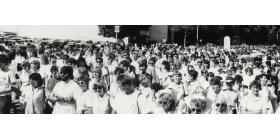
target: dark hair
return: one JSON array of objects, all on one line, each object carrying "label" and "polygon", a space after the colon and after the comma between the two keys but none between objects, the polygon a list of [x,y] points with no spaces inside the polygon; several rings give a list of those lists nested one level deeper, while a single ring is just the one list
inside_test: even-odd
[{"label": "dark hair", "polygon": [[267,77],[265,78],[269,79],[269,76],[266,74],[259,74],[261,75],[257,75],[255,78],[255,81],[259,82],[262,77]]},{"label": "dark hair", "polygon": [[39,70],[40,68],[40,62],[37,60],[33,60],[31,63],[31,64],[36,65]]},{"label": "dark hair", "polygon": [[61,68],[61,72],[64,72],[68,74],[71,80],[72,79],[74,78],[73,74],[73,70],[71,66],[64,66]]},{"label": "dark hair", "polygon": [[33,80],[38,82],[38,85],[39,87],[43,85],[43,80],[40,74],[38,73],[32,73],[29,77],[30,80]]},{"label": "dark hair", "polygon": [[125,71],[122,67],[117,66],[114,71],[114,75],[119,75],[126,72]]},{"label": "dark hair", "polygon": [[57,71],[58,71],[58,67],[56,66],[52,66],[50,70],[50,72]]},{"label": "dark hair", "polygon": [[230,68],[230,70],[236,72],[237,70],[237,68],[233,66],[233,67]]},{"label": "dark hair", "polygon": [[215,85],[219,85],[220,86],[222,84],[221,79],[220,77],[216,76],[214,78],[210,80],[210,84],[211,86]]},{"label": "dark hair", "polygon": [[101,57],[96,57],[96,61],[99,60],[102,62],[103,62],[103,58]]},{"label": "dark hair", "polygon": [[119,84],[124,85],[132,86],[134,82],[133,80],[134,79],[129,76],[125,74],[121,74],[117,77],[117,81],[116,79],[117,83],[121,83]]},{"label": "dark hair", "polygon": [[119,66],[122,65],[125,67],[130,67],[130,64],[128,60],[122,60],[119,64]]},{"label": "dark hair", "polygon": [[236,82],[241,83],[243,82],[243,77],[240,75],[235,75],[234,80],[235,84]]},{"label": "dark hair", "polygon": [[76,64],[76,60],[73,58],[69,58],[66,62],[66,63],[75,64]]},{"label": "dark hair", "polygon": [[262,88],[261,89],[261,84],[258,82],[254,80],[254,81],[251,82],[249,86],[250,90],[253,86],[255,86],[261,90]]},{"label": "dark hair", "polygon": [[164,61],[163,60],[162,65],[164,65],[167,71],[170,71],[170,63],[168,61]]},{"label": "dark hair", "polygon": [[151,89],[155,91],[155,92],[159,92],[157,91],[164,89],[163,86],[162,86],[158,83],[152,83],[151,85]]},{"label": "dark hair", "polygon": [[198,73],[196,70],[189,70],[188,72],[190,76],[191,76],[195,79],[197,79]]},{"label": "dark hair", "polygon": [[245,70],[246,74],[247,73],[250,71],[253,75],[253,69],[251,67],[247,67]]}]

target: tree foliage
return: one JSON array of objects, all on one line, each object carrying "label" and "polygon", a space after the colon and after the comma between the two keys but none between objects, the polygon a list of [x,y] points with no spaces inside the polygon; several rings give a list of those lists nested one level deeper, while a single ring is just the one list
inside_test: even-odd
[{"label": "tree foliage", "polygon": [[[280,26],[272,25],[200,25],[202,26],[198,26],[199,32],[199,39],[203,40],[204,43],[214,43],[218,44],[223,42],[223,37],[225,36],[229,36],[232,38],[239,38],[240,43],[253,44],[279,44],[279,37],[278,33],[280,29]],[[195,44],[196,42],[196,25],[171,25],[169,30],[173,30],[176,32],[177,36],[175,35],[175,42],[179,43],[183,43],[183,38],[187,39],[188,44]],[[182,37],[185,33],[186,37]],[[180,38],[178,39],[176,41],[176,38]]]},{"label": "tree foliage", "polygon": [[[118,37],[120,38],[127,37],[131,37],[139,35],[140,31],[143,30],[148,30],[151,25],[120,25],[120,32],[118,33]],[[115,37],[115,31],[114,33],[115,25],[100,25],[98,26],[99,28],[99,35],[106,37]]]}]

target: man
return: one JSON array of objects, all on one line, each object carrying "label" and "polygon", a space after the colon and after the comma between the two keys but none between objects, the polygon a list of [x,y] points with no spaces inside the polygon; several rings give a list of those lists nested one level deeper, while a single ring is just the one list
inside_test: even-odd
[{"label": "man", "polygon": [[138,90],[137,91],[134,83],[134,79],[129,76],[125,74],[122,74],[117,77],[117,84],[119,88],[122,93],[118,96],[112,104],[113,105],[114,113],[123,114],[139,114],[148,113],[149,111],[147,108],[147,101],[143,95]]},{"label": "man", "polygon": [[79,86],[73,79],[74,78],[73,73],[73,69],[70,67],[72,66],[63,66],[60,73],[61,75],[61,79],[62,81],[56,84],[50,96],[49,100],[53,103],[54,103],[53,112],[51,113],[56,114],[73,114],[79,112],[79,109],[77,108],[77,104],[82,93],[82,89]]},{"label": "man", "polygon": [[13,85],[16,81],[15,77],[12,75],[8,68],[9,66],[9,59],[6,55],[2,54],[0,54],[0,114],[7,114],[10,112],[11,100],[12,89],[14,88]]},{"label": "man", "polygon": [[150,86],[152,83],[152,76],[146,72],[147,68],[147,65],[144,63],[140,62],[139,65],[139,69],[140,73],[136,75],[137,80],[138,78],[139,83],[144,82],[149,85],[146,86]]}]

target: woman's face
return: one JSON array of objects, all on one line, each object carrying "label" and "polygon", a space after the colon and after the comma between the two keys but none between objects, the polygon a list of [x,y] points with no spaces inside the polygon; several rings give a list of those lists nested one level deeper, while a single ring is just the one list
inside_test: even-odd
[{"label": "woman's face", "polygon": [[260,81],[262,85],[265,85],[267,83],[268,79],[267,80],[266,76],[262,76],[264,77],[261,77]]},{"label": "woman's face", "polygon": [[39,84],[39,82],[34,80],[31,80],[30,78],[30,84],[31,84],[33,88],[37,88]]},{"label": "woman's face", "polygon": [[171,106],[171,102],[169,98],[167,97],[161,97],[163,98],[159,98],[157,102],[157,103],[163,110],[167,112],[170,108]]},{"label": "woman's face", "polygon": [[84,92],[88,89],[87,87],[87,83],[84,81],[79,81],[77,82],[78,84]]},{"label": "woman's face", "polygon": [[174,65],[173,64],[170,68],[170,69],[173,73],[176,69]]},{"label": "woman's face", "polygon": [[258,93],[260,90],[258,87],[254,86],[251,87],[252,94],[257,95],[258,95]]},{"label": "woman's face", "polygon": [[227,103],[225,102],[221,102],[217,101],[216,104],[216,111],[222,114],[226,114],[228,109],[227,108]]},{"label": "woman's face", "polygon": [[220,92],[220,90],[221,90],[219,85],[213,85],[211,86],[213,90],[216,94]]},{"label": "woman's face", "polygon": [[86,67],[82,66],[83,67],[78,67],[79,74],[80,73],[81,73],[85,71],[86,71]]},{"label": "woman's face", "polygon": [[174,75],[174,79],[175,83],[181,83],[182,79],[182,76],[177,74],[178,75]]},{"label": "woman's face", "polygon": [[95,92],[101,97],[103,97],[105,94],[105,87],[100,85],[96,86],[98,85],[94,85],[94,87],[93,87]]},{"label": "woman's face", "polygon": [[253,73],[249,70],[248,69],[247,75],[251,76],[252,74]]},{"label": "woman's face", "polygon": [[25,72],[29,72],[30,68],[26,66],[24,67],[23,68],[23,69]]}]

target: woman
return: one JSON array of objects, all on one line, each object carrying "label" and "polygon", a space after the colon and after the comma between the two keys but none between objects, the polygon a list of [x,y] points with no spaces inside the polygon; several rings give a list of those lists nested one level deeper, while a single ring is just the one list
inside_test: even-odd
[{"label": "woman", "polygon": [[42,87],[43,81],[42,77],[37,73],[32,73],[29,77],[29,79],[30,85],[28,85],[22,89],[22,99],[23,105],[25,109],[25,114],[43,114],[45,110],[46,106],[45,101],[45,97],[44,92]]},{"label": "woman", "polygon": [[251,90],[251,94],[245,97],[241,103],[241,113],[246,114],[267,114],[267,103],[260,94],[259,92],[262,88],[261,89],[261,84],[256,81],[254,81],[250,83],[249,89]]},{"label": "woman", "polygon": [[256,77],[256,81],[260,83],[262,88],[262,90],[260,90],[260,94],[267,103],[269,111],[268,109],[269,114],[274,112],[273,106],[273,104],[276,111],[276,99],[277,97],[274,92],[274,87],[272,87],[271,82],[269,80],[268,75],[264,74],[262,74]]},{"label": "woman", "polygon": [[152,112],[156,114],[175,114],[176,112],[176,99],[174,95],[173,95],[171,90],[169,89],[165,89],[158,91],[156,95],[156,106],[155,108]]},{"label": "woman", "polygon": [[193,98],[190,102],[188,109],[188,113],[191,114],[205,114],[205,111],[207,107],[207,104],[205,100],[197,98]]},{"label": "woman", "polygon": [[22,64],[22,67],[23,69],[19,77],[20,77],[21,82],[22,84],[20,85],[25,86],[28,84],[30,73],[31,75],[31,66],[29,62],[28,61],[24,61]]},{"label": "woman", "polygon": [[255,76],[253,72],[253,69],[251,67],[247,67],[245,70],[245,73],[247,74],[243,75],[244,80],[243,83],[243,84],[247,86],[249,86],[251,82],[255,80]]},{"label": "woman", "polygon": [[79,82],[79,84],[83,89],[84,92],[82,96],[82,113],[89,114],[110,114],[112,113],[112,109],[110,101],[111,99],[109,95],[105,93],[107,92],[106,88],[106,84],[103,82],[100,83],[96,82],[93,87],[93,92],[88,92],[88,91],[86,87],[87,86],[85,80],[84,82],[83,80]]},{"label": "woman", "polygon": [[213,105],[212,104],[212,109],[211,114],[232,114],[232,112],[229,105],[228,106],[227,99],[222,97],[218,99],[217,99]]}]

